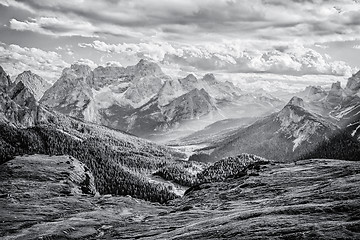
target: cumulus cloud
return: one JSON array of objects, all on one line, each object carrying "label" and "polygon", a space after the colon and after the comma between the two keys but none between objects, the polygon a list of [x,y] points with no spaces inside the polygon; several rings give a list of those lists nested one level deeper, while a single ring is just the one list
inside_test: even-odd
[{"label": "cumulus cloud", "polygon": [[81,58],[74,62],[75,64],[84,65],[88,65],[91,69],[95,69],[98,65],[94,62],[92,60],[88,59]]},{"label": "cumulus cloud", "polygon": [[107,66],[114,67],[122,67],[122,64],[116,61],[109,61],[108,62],[107,61],[105,65]]},{"label": "cumulus cloud", "polygon": [[111,53],[116,53],[120,55],[127,55],[136,56],[139,58],[146,58],[154,61],[171,64],[176,63],[182,66],[190,66],[195,67],[200,70],[211,71],[215,69],[230,72],[264,72],[301,75],[308,74],[350,75],[353,69],[344,62],[338,61],[331,61],[331,58],[322,55],[314,50],[298,44],[278,46],[274,48],[260,50],[251,48],[249,44],[245,46],[241,43],[231,42],[203,45],[173,45],[163,42],[128,44],[109,44],[97,40],[92,43],[83,43],[79,45],[84,48],[89,47],[102,52]]},{"label": "cumulus cloud", "polygon": [[[106,0],[102,1],[92,0],[74,0],[70,1],[54,0],[0,0],[0,4],[19,8],[32,12],[31,18],[10,19],[10,28],[19,31],[29,31],[57,37],[66,37],[77,36],[97,38],[95,41],[78,44],[83,48],[90,48],[104,54],[118,56],[120,62],[126,57],[133,59],[145,58],[160,62],[166,66],[176,66],[180,69],[193,69],[201,71],[246,72],[263,72],[300,75],[305,74],[321,74],[348,75],[352,70],[346,63],[339,61],[332,61],[329,55],[321,54],[309,47],[324,51],[331,46],[330,41],[346,41],[360,39],[360,4],[352,0],[249,0],[245,1],[235,0],[204,0],[200,1],[186,0]],[[99,61],[104,62],[101,56]]]},{"label": "cumulus cloud", "polygon": [[101,41],[96,40],[92,43],[80,43],[79,46],[84,48],[86,47],[90,47],[102,52],[113,53],[117,53],[131,55],[135,55],[141,58],[145,58],[153,60],[158,62],[164,60],[165,54],[182,55],[182,49],[175,49],[171,44],[164,42],[146,43],[132,44],[134,43],[112,44],[108,44]]},{"label": "cumulus cloud", "polygon": [[51,82],[55,80],[61,75],[62,69],[68,65],[67,63],[63,61],[60,55],[55,52],[49,51],[44,51],[40,49],[36,48],[31,48],[23,47],[14,44],[8,45],[0,42],[0,65],[6,70],[9,75],[14,76],[26,70],[30,70],[41,76],[45,79]]},{"label": "cumulus cloud", "polygon": [[354,45],[353,48],[355,49],[359,49],[360,51],[360,45]]}]

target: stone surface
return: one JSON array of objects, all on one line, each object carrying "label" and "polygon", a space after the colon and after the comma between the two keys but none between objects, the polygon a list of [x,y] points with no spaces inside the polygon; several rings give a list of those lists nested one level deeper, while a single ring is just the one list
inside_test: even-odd
[{"label": "stone surface", "polygon": [[360,183],[360,163],[336,160],[306,160],[285,164],[268,164],[244,177],[200,185],[188,191],[183,198],[175,200],[167,205],[161,205],[126,197],[83,195],[78,190],[82,171],[77,160],[64,156],[53,157],[37,155],[26,157],[19,157],[1,166],[0,177],[1,196],[0,201],[0,238],[5,239],[161,239],[360,239],[360,192],[356,190]]},{"label": "stone surface", "polygon": [[346,90],[348,90],[352,92],[358,92],[360,89],[360,71],[358,72],[351,77],[349,79],[346,86]]},{"label": "stone surface", "polygon": [[6,74],[6,73],[0,65],[0,91],[4,92],[7,91],[7,90],[11,84],[11,81],[9,75]]},{"label": "stone surface", "polygon": [[47,89],[51,87],[50,83],[49,83],[42,78],[36,74],[35,74],[30,71],[24,71],[24,72],[18,75],[14,82],[13,87],[17,88],[17,84],[21,84],[22,83],[34,96],[34,97],[37,101],[40,100],[43,95]]}]

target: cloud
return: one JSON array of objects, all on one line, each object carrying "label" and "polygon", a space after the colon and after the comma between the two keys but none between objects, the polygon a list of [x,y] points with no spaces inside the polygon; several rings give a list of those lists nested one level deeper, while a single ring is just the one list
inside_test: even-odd
[{"label": "cloud", "polygon": [[102,23],[92,23],[86,20],[84,20],[76,16],[67,16],[63,14],[58,15],[60,16],[54,17],[52,16],[48,17],[44,16],[35,18],[30,18],[24,21],[20,21],[16,19],[10,19],[10,28],[14,30],[21,31],[30,31],[35,32],[40,34],[49,35],[55,37],[65,37],[78,36],[94,38],[99,38],[101,34],[107,34],[115,36],[142,37],[142,34],[120,26],[110,24]]},{"label": "cloud", "polygon": [[330,47],[327,45],[317,44],[313,45],[318,48],[324,49],[328,49]]},{"label": "cloud", "polygon": [[331,45],[330,41],[346,41],[360,39],[360,4],[351,0],[250,0],[246,1],[234,0],[140,0],[136,1],[124,0],[74,0],[70,1],[54,0],[0,0],[4,5],[26,9],[31,13],[29,18],[14,18],[10,20],[10,28],[19,31],[30,31],[56,37],[65,37],[80,36],[98,39],[92,42],[80,43],[75,47],[90,48],[94,51],[87,54],[80,50],[84,55],[75,57],[86,57],[99,56],[100,62],[115,60],[122,63],[144,58],[159,62],[166,67],[176,67],[180,69],[194,69],[199,71],[240,72],[262,72],[297,75],[308,74],[321,74],[348,75],[352,70],[345,62],[333,61],[329,55],[321,54],[310,47],[323,52]]},{"label": "cloud", "polygon": [[176,49],[170,44],[165,42],[143,43],[135,44],[131,43],[115,44],[108,44],[98,40],[96,40],[91,43],[80,43],[79,46],[84,48],[86,47],[90,47],[102,52],[113,53],[123,54],[130,55],[134,55],[140,58],[145,58],[153,60],[158,62],[163,60],[166,54],[171,54],[179,56],[183,55],[181,49]]},{"label": "cloud", "polygon": [[0,5],[7,7],[11,7],[10,6],[24,10],[28,11],[29,12],[34,13],[35,11],[29,6],[27,4],[12,0],[0,0]]},{"label": "cloud", "polygon": [[91,43],[82,43],[78,45],[84,48],[89,47],[102,52],[118,54],[120,56],[135,56],[138,58],[145,58],[168,65],[173,63],[183,66],[194,67],[201,71],[211,71],[218,70],[228,72],[262,72],[297,75],[312,74],[350,75],[353,69],[344,62],[338,61],[331,61],[331,58],[322,55],[314,50],[298,44],[286,45],[280,45],[274,48],[271,47],[260,50],[249,43],[245,45],[241,42],[226,42],[214,44],[196,45],[179,44],[173,45],[165,42],[161,42],[130,44],[109,44],[96,40]]},{"label": "cloud", "polygon": [[116,61],[109,61],[108,62],[107,61],[105,65],[107,66],[114,67],[122,67],[122,64]]},{"label": "cloud", "polygon": [[[360,19],[360,4],[351,0],[307,1],[291,0],[287,1],[277,0],[251,0],[246,1],[228,0],[204,0],[200,1],[186,0],[140,0],[136,1],[124,0],[107,0],[103,1],[91,0],[77,0],[71,1],[51,0],[16,0],[8,1],[8,5],[21,4],[34,11],[38,11],[40,16],[58,16],[63,18],[80,19],[90,25],[84,28],[82,34],[87,36],[99,33],[132,36],[139,32],[144,39],[154,37],[169,41],[175,40],[189,43],[196,41],[217,41],[226,38],[258,39],[267,40],[271,39],[291,42],[298,41],[309,44],[318,42],[354,40],[360,37],[359,25]],[[41,27],[41,18],[34,21],[29,20],[24,22],[29,25],[34,22]],[[64,22],[69,27],[71,22]],[[45,34],[49,31],[40,31]],[[196,39],[192,38],[195,33]],[[75,32],[80,30],[75,28]]]},{"label": "cloud", "polygon": [[40,18],[23,21],[19,21],[15,19],[10,19],[10,28],[15,30],[22,31],[30,31],[38,33],[57,37],[60,36],[72,36],[95,37],[99,37],[95,33],[96,29],[93,25],[85,21],[73,20],[65,18],[49,17],[40,17]]},{"label": "cloud", "polygon": [[354,45],[353,48],[355,49],[359,49],[360,51],[360,45]]},{"label": "cloud", "polygon": [[83,65],[87,65],[92,69],[94,69],[99,66],[94,62],[92,60],[88,59],[81,58],[74,62],[76,64]]},{"label": "cloud", "polygon": [[259,91],[260,88],[268,92],[276,92],[280,91],[287,92],[298,92],[304,90],[308,85],[317,86],[322,86],[325,88],[329,88],[335,82],[339,81],[343,87],[345,86],[347,81],[347,77],[341,76],[317,75],[308,75],[298,76],[286,75],[282,75],[267,73],[257,74],[259,73],[242,73],[224,74],[220,73],[215,75],[217,78],[224,81],[230,81],[242,89],[246,91]]},{"label": "cloud", "polygon": [[51,82],[57,79],[61,75],[62,69],[69,65],[63,61],[60,55],[54,52],[50,51],[44,51],[40,49],[36,48],[31,48],[23,47],[14,44],[8,45],[0,42],[0,64],[6,71],[9,75],[14,76],[26,70],[30,70],[41,76],[45,79]]}]

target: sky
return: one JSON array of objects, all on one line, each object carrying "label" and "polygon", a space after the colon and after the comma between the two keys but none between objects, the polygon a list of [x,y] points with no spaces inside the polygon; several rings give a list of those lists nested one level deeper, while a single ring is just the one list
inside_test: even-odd
[{"label": "sky", "polygon": [[[234,80],[250,76],[250,80],[240,82],[257,83],[258,87],[266,82],[268,87],[286,83],[282,88],[291,87],[291,81],[295,84],[304,79],[304,83],[322,84],[337,78],[344,79],[360,69],[360,0],[190,0],[38,0],[0,0],[0,64],[12,77],[26,70],[30,70],[52,82],[59,78],[63,69],[73,63],[82,63],[94,68],[99,65],[113,65],[124,66],[133,65],[143,58],[159,63],[165,72],[173,76],[182,76],[188,73],[200,74],[210,72],[227,79]],[[332,76],[326,82],[320,75]]]}]

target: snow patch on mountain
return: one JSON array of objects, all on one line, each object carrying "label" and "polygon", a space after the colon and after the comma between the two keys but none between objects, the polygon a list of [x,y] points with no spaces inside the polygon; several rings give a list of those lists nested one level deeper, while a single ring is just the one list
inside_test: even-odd
[{"label": "snow patch on mountain", "polygon": [[334,117],[335,119],[339,120],[341,119],[352,111],[359,106],[350,106],[337,113],[335,115],[331,114],[332,112],[330,114],[330,116]]},{"label": "snow patch on mountain", "polygon": [[359,124],[354,131],[353,131],[351,135],[354,137],[357,133],[357,132],[360,128],[360,124],[358,123]]},{"label": "snow patch on mountain", "polygon": [[292,135],[295,139],[293,141],[294,145],[293,147],[293,151],[303,142],[308,141],[313,134],[315,134],[319,127],[321,127],[321,125],[320,123],[307,120],[299,127],[299,128],[294,131]]}]

